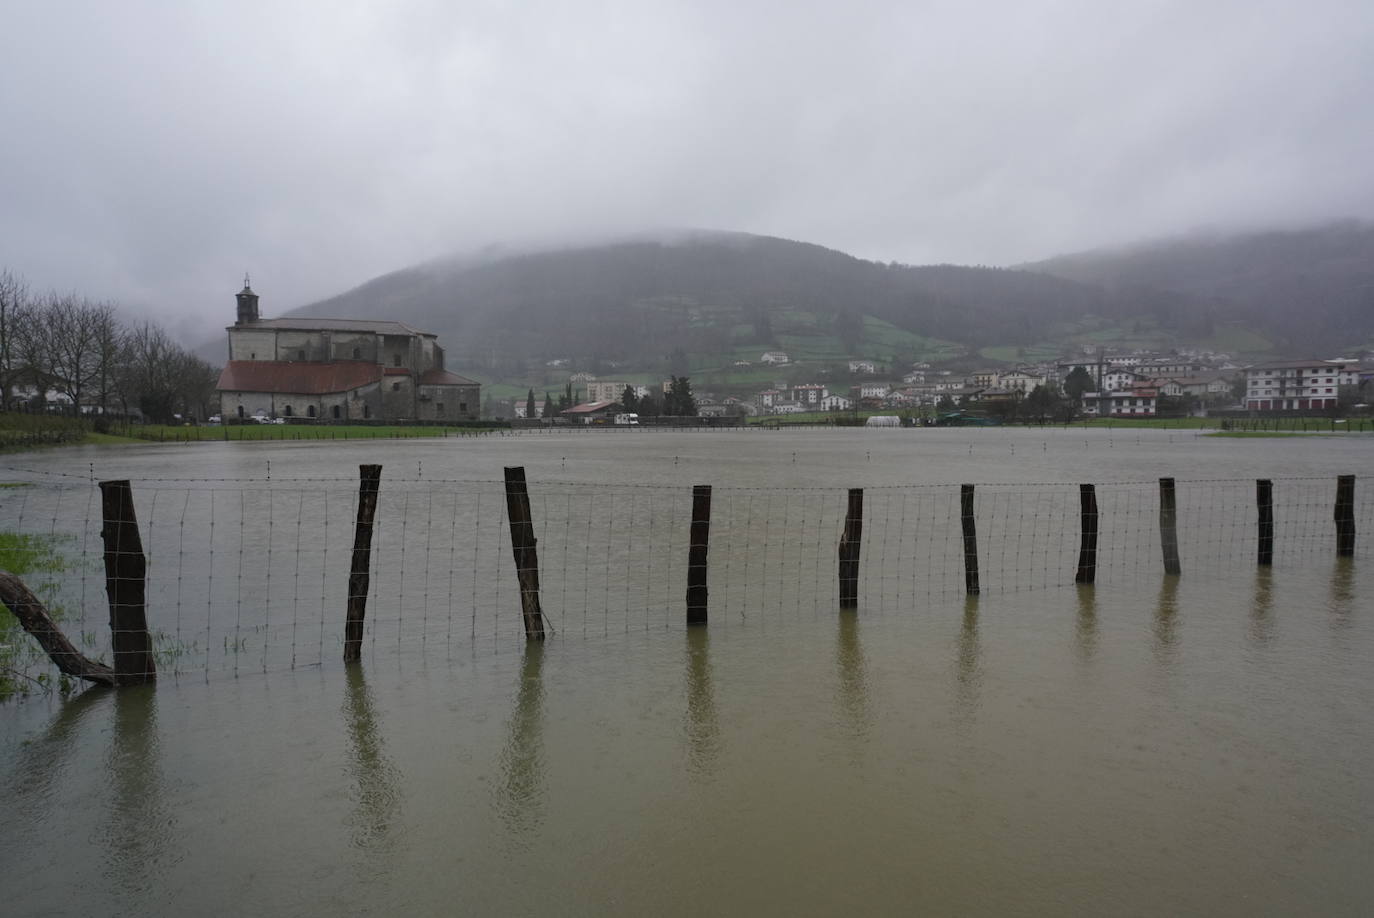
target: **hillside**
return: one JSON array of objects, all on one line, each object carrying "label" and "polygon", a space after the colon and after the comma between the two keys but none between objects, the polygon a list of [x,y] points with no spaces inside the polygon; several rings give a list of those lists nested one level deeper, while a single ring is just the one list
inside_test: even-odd
[{"label": "hillside", "polygon": [[393,315],[440,334],[454,366],[506,370],[565,357],[580,365],[652,363],[681,347],[696,365],[756,359],[762,350],[779,347],[813,359],[876,358],[947,359],[987,345],[1032,346],[1048,326],[1111,312],[1110,298],[1091,286],[1027,271],[949,266],[914,267],[873,263],[815,245],[744,234],[694,233],[663,239],[639,239],[592,247],[522,254],[476,263],[437,263],[398,271],[296,312],[344,317]]},{"label": "hillside", "polygon": [[1053,357],[1067,346],[1116,345],[1163,348],[1193,345],[1252,357],[1276,350],[1345,351],[1374,339],[1374,229],[1351,223],[1315,230],[1221,238],[1187,238],[1124,250],[1080,253],[1014,268],[880,264],[812,244],[740,233],[682,232],[602,244],[446,260],[401,270],[293,312],[317,316],[398,318],[439,334],[452,368],[513,391],[556,383],[548,362],[566,359],[566,366],[649,381],[675,369],[722,388],[755,386],[775,378],[771,369],[734,367],[736,360],[756,363],[763,350],[783,349],[814,372],[856,356],[904,365],[916,360],[967,364]]},{"label": "hillside", "polygon": [[1315,228],[1236,235],[1193,235],[1115,250],[1099,250],[1061,256],[1021,267],[1028,270],[1099,286],[1129,309],[1128,301],[1136,299],[1166,324],[1177,322],[1177,310],[1169,308],[1168,294],[1176,294],[1209,322],[1242,322],[1280,344],[1286,351],[1336,351],[1374,343],[1374,225],[1343,222]]}]

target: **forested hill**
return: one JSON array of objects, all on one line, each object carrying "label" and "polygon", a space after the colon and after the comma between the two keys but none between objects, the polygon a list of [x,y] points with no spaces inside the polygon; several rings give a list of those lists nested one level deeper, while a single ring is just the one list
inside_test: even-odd
[{"label": "forested hill", "polygon": [[1189,238],[1127,250],[1087,252],[1014,268],[894,265],[866,261],[818,245],[739,233],[689,232],[596,245],[438,262],[397,271],[295,312],[314,316],[395,318],[439,334],[454,368],[515,366],[562,357],[590,367],[607,362],[644,366],[679,348],[693,355],[693,365],[706,366],[774,347],[799,350],[821,359],[935,357],[1047,354],[1066,342],[1164,345],[1195,344],[1252,353],[1268,350],[1331,352],[1358,347],[1374,338],[1374,228],[1343,224],[1316,230],[1209,239]]},{"label": "forested hill", "polygon": [[1242,320],[1294,352],[1306,350],[1333,352],[1374,342],[1374,225],[1347,221],[1314,228],[1235,235],[1193,235],[1120,249],[1091,251],[1057,257],[1021,267],[1101,287],[1119,300],[1137,297],[1147,302],[1169,292],[1222,318]]},{"label": "forested hill", "polygon": [[694,233],[656,240],[638,240],[504,257],[477,263],[431,264],[387,274],[339,296],[296,310],[301,314],[344,317],[379,315],[403,320],[438,333],[456,363],[487,362],[493,353],[526,359],[564,357],[635,362],[680,347],[699,355],[789,345],[789,339],[810,334],[835,339],[842,350],[863,356],[867,320],[921,337],[976,347],[987,344],[1030,344],[1044,337],[1046,325],[1110,311],[1109,297],[1093,286],[1027,271],[957,266],[912,267],[868,262],[821,246],[747,234]]}]

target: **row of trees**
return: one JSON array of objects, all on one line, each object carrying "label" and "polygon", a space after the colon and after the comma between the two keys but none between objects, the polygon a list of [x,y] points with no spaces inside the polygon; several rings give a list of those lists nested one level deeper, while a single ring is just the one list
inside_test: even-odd
[{"label": "row of trees", "polygon": [[58,393],[73,414],[141,414],[151,422],[169,423],[177,414],[204,419],[211,411],[216,397],[217,369],[174,342],[161,327],[147,321],[129,326],[122,322],[113,303],[92,301],[74,294],[33,294],[23,279],[7,270],[0,272],[0,410],[47,407],[48,392]]}]

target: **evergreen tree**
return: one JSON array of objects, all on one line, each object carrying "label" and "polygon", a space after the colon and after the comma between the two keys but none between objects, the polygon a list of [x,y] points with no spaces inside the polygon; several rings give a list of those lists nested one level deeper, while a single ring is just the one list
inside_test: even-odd
[{"label": "evergreen tree", "polygon": [[626,413],[636,413],[638,410],[638,397],[633,386],[627,385],[621,395],[620,402],[623,408]]},{"label": "evergreen tree", "polygon": [[665,397],[665,413],[671,416],[697,416],[697,408],[688,377],[684,376],[671,376],[669,391]]},{"label": "evergreen tree", "polygon": [[1093,391],[1094,385],[1092,377],[1085,367],[1080,365],[1074,367],[1065,379],[1063,389],[1066,396],[1075,402],[1079,401],[1085,392]]},{"label": "evergreen tree", "polygon": [[548,391],[546,390],[542,417],[548,419],[554,417],[555,403]]},{"label": "evergreen tree", "polygon": [[559,404],[560,411],[565,410],[573,406],[573,388],[570,380],[566,383],[565,393],[560,397]]},{"label": "evergreen tree", "polygon": [[537,411],[534,393],[532,387],[528,391],[525,409],[525,418],[532,419],[537,416]]}]

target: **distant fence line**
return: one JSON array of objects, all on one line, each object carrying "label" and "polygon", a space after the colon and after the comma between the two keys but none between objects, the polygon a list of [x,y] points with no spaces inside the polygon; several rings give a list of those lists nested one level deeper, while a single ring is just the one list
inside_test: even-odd
[{"label": "distant fence line", "polygon": [[[642,485],[525,481],[523,469],[507,469],[506,480],[386,479],[381,467],[365,466],[360,478],[231,480],[34,481],[0,494],[0,530],[37,541],[64,561],[28,583],[81,653],[119,661],[124,634],[106,635],[105,596],[119,594],[121,611],[145,600],[151,658],[160,673],[267,671],[314,665],[381,649],[453,647],[479,640],[719,623],[739,618],[821,615],[846,607],[888,613],[918,613],[925,599],[1094,585],[1111,588],[1154,578],[1216,573],[1356,553],[1357,533],[1374,525],[1374,502],[1355,488],[1355,478],[1220,479],[1070,484],[893,485],[860,489]],[[112,512],[108,494],[121,488],[130,498]],[[123,588],[136,577],[145,594],[132,600]],[[133,553],[146,560],[146,569],[121,567]],[[29,654],[22,665],[43,670],[42,654]]]}]

